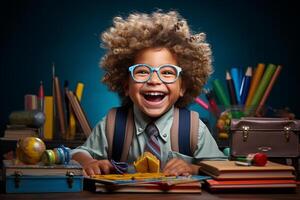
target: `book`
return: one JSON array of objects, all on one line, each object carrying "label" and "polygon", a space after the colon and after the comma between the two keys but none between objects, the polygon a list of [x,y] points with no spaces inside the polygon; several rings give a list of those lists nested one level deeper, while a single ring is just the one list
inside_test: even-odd
[{"label": "book", "polygon": [[218,180],[233,179],[294,179],[295,177],[294,173],[295,169],[291,166],[280,164],[274,162],[268,161],[265,166],[240,166],[235,164],[235,161],[214,161],[209,160],[205,161],[202,161],[199,163],[201,167],[200,170]]},{"label": "book", "polygon": [[23,128],[19,127],[11,128],[13,127],[7,128],[5,129],[4,134],[4,138],[7,139],[14,140],[18,140],[27,137],[37,137],[38,135],[38,129],[36,128],[34,128],[23,126]]},{"label": "book", "polygon": [[37,110],[38,108],[38,104],[37,95],[31,94],[26,94],[24,97],[24,110]]},{"label": "book", "polygon": [[224,189],[232,189],[251,188],[296,188],[297,184],[296,180],[290,179],[262,179],[242,180],[218,180],[210,179],[206,181],[208,185],[208,186],[211,190]]},{"label": "book", "polygon": [[71,105],[72,111],[74,112],[75,116],[78,121],[81,128],[86,137],[88,137],[90,134],[92,130],[90,125],[84,112],[80,104],[80,103],[77,98],[73,93],[73,92],[69,90],[65,92]]},{"label": "book", "polygon": [[3,138],[5,139],[14,140],[18,140],[27,137],[34,136],[32,137],[37,137],[39,129],[38,128],[30,127],[29,127],[26,125],[8,124],[7,126],[6,124],[6,129],[5,129]]},{"label": "book", "polygon": [[109,185],[101,183],[95,183],[95,192],[115,192],[138,193],[142,192],[143,193],[201,193],[201,183],[199,182],[192,182],[190,183],[185,183],[173,185],[162,184],[158,183],[139,183],[135,184],[115,185]]},{"label": "book", "polygon": [[[71,109],[70,113],[69,122],[69,139],[74,139],[76,134],[76,122],[75,118],[74,113]],[[83,94],[84,84],[80,82],[78,82],[76,88],[75,93],[78,100],[80,102],[82,98]]]},{"label": "book", "polygon": [[136,173],[134,174],[120,174],[100,175],[96,175],[91,178],[86,178],[86,181],[89,186],[89,188],[97,192],[132,192],[130,193],[139,192],[143,192],[156,193],[154,192],[163,193],[201,193],[201,184],[203,180],[210,178],[211,177],[195,175],[191,176],[177,176],[167,177],[162,174],[158,173]]},{"label": "book", "polygon": [[7,178],[7,176],[13,176],[17,174],[15,173],[21,173],[22,175],[31,176],[66,176],[67,173],[73,173],[74,176],[82,176],[83,174],[83,170],[81,166],[77,161],[71,160],[68,164],[64,165],[45,165],[42,163],[31,165],[19,163],[15,160],[3,160],[3,164],[4,174]]},{"label": "book", "polygon": [[44,133],[44,139],[51,140],[52,140],[54,135],[53,128],[54,130],[53,123],[53,97],[51,96],[45,96],[44,99],[44,112],[45,116]]}]

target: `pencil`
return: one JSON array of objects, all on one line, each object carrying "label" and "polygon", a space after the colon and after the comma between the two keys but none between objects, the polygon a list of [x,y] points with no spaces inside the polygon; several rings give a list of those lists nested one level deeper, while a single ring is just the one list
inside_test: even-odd
[{"label": "pencil", "polygon": [[240,102],[240,80],[239,69],[237,68],[231,68],[231,75],[234,85],[236,95],[237,103],[238,105]]},{"label": "pencil", "polygon": [[208,105],[205,101],[198,97],[197,96],[194,100],[194,101],[205,109],[208,110],[209,106]]},{"label": "pencil", "polygon": [[233,81],[231,76],[229,72],[227,70],[226,73],[226,78],[227,86],[229,93],[230,101],[231,105],[237,105],[237,100],[234,87]]},{"label": "pencil", "polygon": [[252,74],[252,67],[248,67],[245,74],[244,79],[243,87],[241,89],[242,93],[241,91],[241,104],[245,105],[243,104],[245,104],[248,93],[250,86]]},{"label": "pencil", "polygon": [[213,90],[204,90],[205,95],[209,102],[210,109],[213,114],[217,117],[219,117],[220,113],[221,113],[219,109],[215,100],[214,95],[212,91]]},{"label": "pencil", "polygon": [[216,78],[213,82],[213,87],[214,91],[216,94],[218,99],[225,107],[229,107],[230,105],[230,103],[226,94],[222,86],[221,82],[217,79]]},{"label": "pencil", "polygon": [[258,106],[259,103],[263,95],[264,94],[267,87],[270,82],[271,78],[275,71],[276,70],[276,66],[273,64],[269,64],[267,67],[265,72],[259,84],[251,102],[249,107],[246,108],[247,114],[248,116],[250,109],[251,111],[250,107],[254,107]]},{"label": "pencil", "polygon": [[262,76],[265,68],[265,64],[261,63],[259,63],[256,69],[254,74],[253,75],[251,82],[250,87],[247,98],[246,102],[245,104],[247,108],[249,106],[251,102],[255,92],[258,86]]},{"label": "pencil", "polygon": [[256,110],[256,115],[260,116],[261,110],[263,107],[274,85],[274,84],[278,77],[281,71],[282,67],[281,65],[278,65],[275,72],[274,73],[266,90]]}]

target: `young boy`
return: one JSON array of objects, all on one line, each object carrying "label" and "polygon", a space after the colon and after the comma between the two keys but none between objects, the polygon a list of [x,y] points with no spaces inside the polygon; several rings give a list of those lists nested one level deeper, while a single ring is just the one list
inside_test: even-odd
[{"label": "young boy", "polygon": [[[103,81],[113,91],[117,92],[122,100],[122,105],[132,108],[133,112],[135,129],[129,151],[127,163],[131,163],[144,153],[149,138],[145,130],[149,122],[155,125],[160,134],[156,137],[159,150],[158,156],[161,161],[162,171],[167,175],[177,175],[198,174],[199,166],[194,163],[200,160],[225,158],[224,154],[220,152],[216,143],[205,124],[199,119],[198,143],[192,157],[171,151],[170,130],[173,120],[174,107],[182,108],[187,106],[199,94],[212,71],[211,62],[211,52],[209,44],[205,42],[205,34],[203,33],[193,35],[189,29],[186,21],[175,11],[164,13],[159,11],[149,14],[132,13],[126,20],[120,17],[114,17],[114,26],[102,34],[103,47],[108,51],[101,61],[101,65],[106,72]],[[102,174],[112,173],[113,166],[108,159],[108,143],[105,132],[106,122],[106,116],[96,126],[85,143],[72,152],[72,158],[81,163],[87,175]],[[171,152],[172,158],[168,158]]]}]

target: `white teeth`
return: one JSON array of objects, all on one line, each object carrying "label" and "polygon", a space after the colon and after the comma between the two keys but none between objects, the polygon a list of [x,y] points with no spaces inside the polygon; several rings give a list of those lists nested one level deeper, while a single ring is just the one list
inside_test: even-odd
[{"label": "white teeth", "polygon": [[147,92],[143,94],[148,95],[155,96],[164,95],[164,93],[162,92]]}]

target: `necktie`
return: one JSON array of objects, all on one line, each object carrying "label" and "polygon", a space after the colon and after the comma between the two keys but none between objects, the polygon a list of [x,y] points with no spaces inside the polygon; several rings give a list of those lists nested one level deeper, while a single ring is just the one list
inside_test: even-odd
[{"label": "necktie", "polygon": [[157,159],[161,160],[161,152],[158,139],[159,131],[157,127],[156,127],[154,123],[149,123],[151,124],[148,124],[145,130],[145,131],[149,138],[147,143],[146,144],[145,151],[147,151],[151,153],[157,157]]}]

